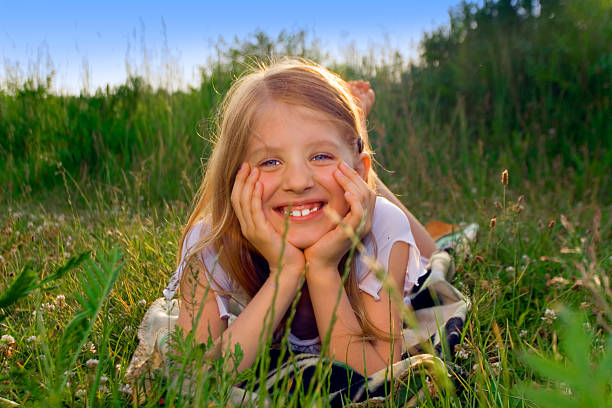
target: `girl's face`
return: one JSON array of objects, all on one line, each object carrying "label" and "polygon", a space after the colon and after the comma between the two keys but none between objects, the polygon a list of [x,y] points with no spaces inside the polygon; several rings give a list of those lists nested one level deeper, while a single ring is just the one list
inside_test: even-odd
[{"label": "girl's face", "polygon": [[336,211],[343,218],[349,210],[349,206],[344,197],[344,190],[333,176],[342,160],[359,173],[364,180],[370,168],[366,153],[358,154],[355,146],[349,145],[339,126],[322,113],[300,106],[276,102],[267,104],[259,115],[247,148],[245,160],[252,167],[257,167],[261,170],[259,179],[263,185],[262,209],[267,219],[280,234],[284,233],[286,213],[289,213],[289,228],[287,234],[287,241],[299,249],[309,248],[325,234],[337,226],[322,210],[326,206]]}]

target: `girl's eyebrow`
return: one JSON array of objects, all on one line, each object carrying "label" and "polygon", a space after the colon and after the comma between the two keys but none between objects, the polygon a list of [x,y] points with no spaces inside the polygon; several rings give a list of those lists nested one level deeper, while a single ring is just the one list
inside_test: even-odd
[{"label": "girl's eyebrow", "polygon": [[[264,155],[272,153],[282,152],[284,149],[281,147],[275,146],[271,146],[262,143],[262,145],[256,148],[250,152],[250,155]],[[339,148],[339,144],[333,141],[329,140],[313,140],[306,143],[305,147],[307,148],[312,146],[325,148],[325,147],[337,149]]]}]

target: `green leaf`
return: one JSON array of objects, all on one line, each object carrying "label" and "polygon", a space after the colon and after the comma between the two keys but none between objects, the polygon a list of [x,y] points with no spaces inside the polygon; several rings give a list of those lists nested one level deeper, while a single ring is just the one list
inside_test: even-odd
[{"label": "green leaf", "polygon": [[91,250],[88,250],[72,257],[71,257],[60,267],[51,275],[44,279],[39,283],[38,287],[42,287],[48,283],[62,278],[66,273],[82,264],[87,258],[88,260]]},{"label": "green leaf", "polygon": [[526,389],[525,394],[530,400],[537,402],[537,407],[564,408],[583,408],[578,401],[573,400],[571,397],[557,390],[528,389]]},{"label": "green leaf", "polygon": [[43,286],[51,282],[62,278],[69,271],[79,266],[82,262],[88,258],[91,251],[87,251],[70,258],[51,275],[39,282],[37,282],[39,274],[36,271],[32,270],[30,264],[26,265],[14,280],[10,287],[4,291],[0,296],[0,308],[4,308],[16,302],[27,295],[34,290]]},{"label": "green leaf", "polygon": [[87,264],[83,274],[78,275],[80,286],[80,292],[86,295],[74,294],[81,308],[66,327],[61,338],[59,350],[55,363],[56,372],[53,392],[57,395],[61,395],[68,379],[64,373],[75,365],[82,348],[93,329],[96,319],[109,295],[122,267],[120,261],[122,255],[118,249],[114,249],[109,255],[101,254],[96,260]]},{"label": "green leaf", "polygon": [[13,281],[9,288],[2,292],[0,296],[0,308],[4,308],[16,302],[21,298],[24,297],[32,291],[36,287],[37,273],[30,268],[30,265],[26,265]]},{"label": "green leaf", "polygon": [[574,369],[569,368],[558,362],[534,355],[524,355],[523,358],[528,365],[541,376],[556,381],[563,382],[567,382],[572,378],[576,377],[578,374]]}]

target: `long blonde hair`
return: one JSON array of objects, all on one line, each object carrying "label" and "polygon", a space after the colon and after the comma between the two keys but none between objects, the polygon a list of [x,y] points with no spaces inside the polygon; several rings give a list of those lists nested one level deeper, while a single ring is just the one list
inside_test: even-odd
[{"label": "long blonde hair", "polygon": [[[267,66],[261,66],[235,81],[226,95],[217,114],[217,128],[213,138],[213,151],[207,162],[204,176],[198,191],[197,201],[184,229],[179,247],[179,262],[181,262],[181,249],[188,231],[200,220],[205,219],[209,230],[188,253],[190,257],[212,244],[219,254],[219,262],[232,281],[237,283],[251,299],[264,283],[269,273],[267,262],[252,247],[242,235],[239,222],[232,207],[230,197],[236,175],[243,161],[257,116],[267,102],[279,102],[306,107],[325,114],[343,128],[348,143],[355,146],[355,152],[372,153],[365,127],[364,114],[356,104],[345,81],[337,75],[315,63],[304,59],[284,59]],[[358,318],[364,336],[385,336],[368,320],[360,295],[356,275],[355,262],[352,261],[345,287],[352,307]],[[365,181],[375,190],[375,173],[371,168]]]}]

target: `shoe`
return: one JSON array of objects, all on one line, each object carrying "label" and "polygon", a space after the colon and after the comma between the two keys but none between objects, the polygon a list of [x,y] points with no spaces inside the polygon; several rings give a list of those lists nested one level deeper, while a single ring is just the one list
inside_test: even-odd
[{"label": "shoe", "polygon": [[451,253],[465,253],[469,252],[469,243],[475,240],[479,229],[479,225],[475,223],[471,223],[464,227],[459,227],[459,229],[453,229],[453,231],[436,238],[436,244],[439,250],[442,250]]},{"label": "shoe", "polygon": [[159,298],[151,305],[145,314],[139,327],[137,336],[139,343],[133,355],[125,375],[127,381],[131,382],[135,382],[146,372],[155,370],[161,368],[165,362],[168,349],[167,341],[170,333],[174,331],[178,319],[179,307],[178,299],[168,300],[164,298]]}]

